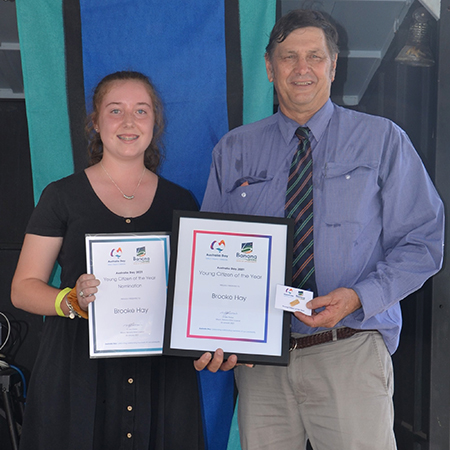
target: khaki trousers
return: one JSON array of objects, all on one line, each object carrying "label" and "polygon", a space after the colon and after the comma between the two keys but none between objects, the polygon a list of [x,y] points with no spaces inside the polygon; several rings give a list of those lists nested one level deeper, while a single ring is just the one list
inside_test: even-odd
[{"label": "khaki trousers", "polygon": [[393,376],[392,361],[381,336],[378,332],[371,331],[356,334],[348,339],[317,345],[309,348],[293,350],[290,355],[290,365],[286,367],[257,365],[253,368],[242,366],[235,369],[235,377],[239,392],[238,418],[242,450],[305,450],[308,438],[315,450],[396,450],[396,445],[393,430],[394,415],[392,398],[393,394]]}]

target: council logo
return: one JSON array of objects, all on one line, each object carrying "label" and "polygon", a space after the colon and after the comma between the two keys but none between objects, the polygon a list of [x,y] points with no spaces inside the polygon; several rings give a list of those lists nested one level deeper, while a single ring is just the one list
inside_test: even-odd
[{"label": "council logo", "polygon": [[248,254],[253,252],[253,242],[249,242],[245,243],[242,243],[241,246],[241,253],[243,253]]},{"label": "council logo", "polygon": [[257,255],[253,253],[253,242],[243,242],[245,243],[241,243],[241,248],[240,252],[236,252],[236,261],[243,262],[249,262],[253,263],[257,262]]},{"label": "council logo", "polygon": [[146,250],[145,246],[141,247],[136,248],[136,257],[144,257],[146,254]]},{"label": "council logo", "polygon": [[134,265],[135,264],[146,264],[150,263],[150,256],[146,256],[146,248],[147,247],[144,246],[136,248],[136,255],[132,257]]},{"label": "council logo", "polygon": [[214,241],[211,243],[210,248],[212,250],[218,251],[220,254],[225,248],[225,241],[223,240],[219,241],[221,242]]}]

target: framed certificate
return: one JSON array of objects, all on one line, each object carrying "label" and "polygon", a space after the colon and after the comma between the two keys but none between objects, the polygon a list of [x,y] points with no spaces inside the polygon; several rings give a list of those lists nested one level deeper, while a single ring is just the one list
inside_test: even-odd
[{"label": "framed certificate", "polygon": [[162,354],[167,291],[168,274],[170,254],[169,234],[106,234],[86,235],[87,272],[94,274],[100,283],[95,301],[89,305],[89,337],[91,358],[134,356]]},{"label": "framed certificate", "polygon": [[223,348],[226,357],[236,353],[239,362],[288,365],[288,354],[290,315],[275,307],[276,284],[290,284],[292,259],[293,219],[196,212],[183,212],[175,211],[172,236],[172,258],[170,268],[164,344],[164,354],[200,357],[205,351],[213,352],[218,348]]}]

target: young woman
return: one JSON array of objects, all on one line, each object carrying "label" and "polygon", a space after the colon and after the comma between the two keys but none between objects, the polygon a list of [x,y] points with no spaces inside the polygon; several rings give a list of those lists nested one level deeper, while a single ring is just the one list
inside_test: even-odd
[{"label": "young woman", "polygon": [[[87,314],[88,304],[94,300],[100,282],[92,275],[86,274],[85,233],[158,232],[171,231],[173,210],[197,210],[197,205],[190,193],[156,174],[161,159],[160,146],[164,126],[161,102],[148,78],[138,72],[118,72],[104,77],[94,92],[92,113],[88,118],[90,166],[85,170],[50,184],[44,191],[28,225],[21,254],[12,285],[12,300],[15,306],[30,312],[46,316],[41,345],[31,378],[20,445],[21,450],[159,449],[164,450],[203,449],[203,440],[196,373],[191,359],[160,356],[98,359],[90,359]],[[60,290],[47,284],[56,260],[62,266]],[[71,310],[75,311],[75,320],[69,318]]]}]

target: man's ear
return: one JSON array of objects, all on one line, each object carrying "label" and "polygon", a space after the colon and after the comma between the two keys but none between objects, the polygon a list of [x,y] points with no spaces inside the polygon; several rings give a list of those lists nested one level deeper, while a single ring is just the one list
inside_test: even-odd
[{"label": "man's ear", "polygon": [[272,63],[271,63],[269,55],[266,52],[265,56],[265,60],[266,70],[269,82],[273,82],[274,76]]},{"label": "man's ear", "polygon": [[335,77],[337,65],[338,54],[336,54],[333,61],[332,60],[332,64],[330,76],[332,83],[335,79]]}]

